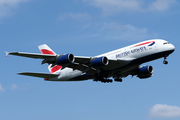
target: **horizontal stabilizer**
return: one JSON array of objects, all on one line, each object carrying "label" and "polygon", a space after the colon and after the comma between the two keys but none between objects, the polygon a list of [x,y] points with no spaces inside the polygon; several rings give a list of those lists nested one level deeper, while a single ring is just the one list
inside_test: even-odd
[{"label": "horizontal stabilizer", "polygon": [[28,72],[24,72],[22,73],[18,73],[19,75],[23,75],[36,77],[45,78],[53,78],[59,76],[59,74],[55,74],[43,73],[38,73]]}]

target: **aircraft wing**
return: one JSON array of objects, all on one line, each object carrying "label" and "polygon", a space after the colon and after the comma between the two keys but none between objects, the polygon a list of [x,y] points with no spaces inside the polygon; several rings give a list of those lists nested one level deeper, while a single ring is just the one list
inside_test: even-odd
[{"label": "aircraft wing", "polygon": [[9,52],[11,53],[6,52],[6,58],[8,54],[13,55],[25,57],[34,58],[39,59],[43,59],[47,58],[56,57],[56,55],[43,54],[31,53],[17,52]]},{"label": "aircraft wing", "polygon": [[19,75],[23,75],[36,77],[45,78],[53,78],[59,76],[59,74],[55,74],[45,73],[40,73],[28,72],[24,72],[22,73],[18,73]]},{"label": "aircraft wing", "polygon": [[90,57],[84,57],[78,56],[74,56],[75,58],[75,62],[67,65],[66,67],[68,67],[74,69],[81,70],[79,71],[85,72],[91,75],[94,75],[98,73],[99,71],[100,73],[99,69],[103,70],[107,71],[105,70],[115,69],[119,67],[120,66],[126,65],[127,64],[131,62],[131,60],[133,60],[133,58],[131,59],[107,59],[109,60],[109,64],[108,65],[97,68],[92,67],[90,64],[90,62],[92,58]]},{"label": "aircraft wing", "polygon": [[[74,55],[75,61],[71,63],[66,65],[60,65],[64,67],[64,68],[67,67],[71,68],[75,70],[75,69],[79,70],[83,72],[85,72],[91,75],[94,75],[100,72],[100,70],[103,71],[115,69],[126,64],[127,64],[133,60],[133,58],[127,59],[109,59],[108,57],[109,63],[108,65],[97,68],[92,67],[90,64],[90,62],[94,57],[75,56]],[[6,52],[6,57],[9,53],[11,55],[15,55],[17,56],[33,58],[38,59],[48,59],[53,60],[53,65],[54,63],[54,58],[58,57],[56,55],[44,54],[31,53],[19,52],[9,52],[11,53]],[[44,78],[55,77],[56,75],[41,73],[20,73],[18,74],[30,76],[40,77]],[[48,63],[51,63],[51,61],[48,61]],[[41,62],[44,63],[46,62]]]},{"label": "aircraft wing", "polygon": [[[82,64],[90,64],[90,60],[94,57],[90,57],[78,56],[74,56],[75,58],[75,62]],[[108,59],[111,65],[113,63],[114,64],[118,63],[119,64],[124,64],[125,62],[125,64],[133,60],[135,58],[118,59],[114,59],[108,58]]]}]

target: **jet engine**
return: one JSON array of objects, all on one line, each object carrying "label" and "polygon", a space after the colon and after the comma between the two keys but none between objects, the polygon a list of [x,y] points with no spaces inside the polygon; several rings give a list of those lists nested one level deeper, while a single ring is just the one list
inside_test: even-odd
[{"label": "jet engine", "polygon": [[73,54],[64,54],[66,55],[62,55],[57,58],[57,64],[59,65],[63,65],[74,62],[75,59]]},{"label": "jet engine", "polygon": [[145,66],[141,66],[139,69],[137,78],[138,77],[141,79],[143,79],[151,77],[153,74],[153,67],[149,65]]},{"label": "jet engine", "polygon": [[103,56],[103,57],[96,58],[91,60],[91,66],[95,67],[99,67],[103,66],[108,65],[109,62],[107,57]]}]

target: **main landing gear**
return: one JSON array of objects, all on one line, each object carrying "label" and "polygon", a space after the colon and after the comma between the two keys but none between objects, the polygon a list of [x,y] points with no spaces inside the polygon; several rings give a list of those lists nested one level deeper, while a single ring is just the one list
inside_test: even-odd
[{"label": "main landing gear", "polygon": [[117,77],[117,78],[114,79],[114,81],[118,82],[122,82],[122,78]]},{"label": "main landing gear", "polygon": [[[102,77],[97,77],[92,81],[98,82],[99,81],[103,83],[112,83],[113,81],[114,80]],[[115,80],[114,81],[118,82],[122,82],[122,79],[118,77],[117,77],[113,79]]]},{"label": "main landing gear", "polygon": [[163,64],[168,64],[168,61],[166,61],[167,57],[166,55],[164,58]]},{"label": "main landing gear", "polygon": [[92,81],[98,82],[99,81],[103,83],[112,83],[114,81],[111,79],[109,79],[101,77],[98,77],[96,78]]}]

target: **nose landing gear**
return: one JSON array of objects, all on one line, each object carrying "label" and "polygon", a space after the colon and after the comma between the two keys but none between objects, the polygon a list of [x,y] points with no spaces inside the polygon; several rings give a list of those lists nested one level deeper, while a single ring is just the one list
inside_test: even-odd
[{"label": "nose landing gear", "polygon": [[168,64],[168,61],[166,61],[167,57],[166,55],[164,58],[163,64]]}]

